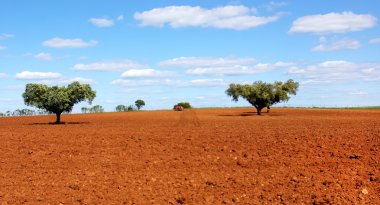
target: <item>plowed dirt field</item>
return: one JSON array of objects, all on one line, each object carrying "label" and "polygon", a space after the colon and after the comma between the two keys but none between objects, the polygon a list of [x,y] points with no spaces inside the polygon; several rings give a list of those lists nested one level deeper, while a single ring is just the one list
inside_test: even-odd
[{"label": "plowed dirt field", "polygon": [[61,115],[65,125],[53,125],[47,123],[55,120],[55,116],[21,117],[0,118],[0,204],[182,204],[380,204],[380,110],[349,110],[273,108],[269,114],[265,113],[261,116],[256,115],[253,108],[236,108],[232,109],[194,109],[181,112],[169,111],[147,111],[120,113],[86,114]]}]

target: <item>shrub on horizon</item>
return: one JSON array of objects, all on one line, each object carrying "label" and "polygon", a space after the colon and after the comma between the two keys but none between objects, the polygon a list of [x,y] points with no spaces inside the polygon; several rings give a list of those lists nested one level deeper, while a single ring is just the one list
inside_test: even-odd
[{"label": "shrub on horizon", "polygon": [[182,106],[183,109],[191,109],[192,107],[189,102],[179,102],[181,103],[177,103],[177,104],[173,106],[173,108],[174,110],[176,106]]}]

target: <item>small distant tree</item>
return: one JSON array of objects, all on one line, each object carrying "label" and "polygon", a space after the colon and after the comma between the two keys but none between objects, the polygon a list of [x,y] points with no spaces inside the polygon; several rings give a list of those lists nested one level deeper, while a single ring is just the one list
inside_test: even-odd
[{"label": "small distant tree", "polygon": [[15,116],[21,116],[22,114],[22,113],[20,109],[16,109],[15,112],[14,110],[12,115]]},{"label": "small distant tree", "polygon": [[52,113],[56,114],[56,124],[60,124],[60,117],[63,112],[71,112],[74,105],[82,101],[87,100],[90,104],[96,96],[96,92],[91,89],[90,85],[86,84],[81,84],[78,82],[73,82],[66,87],[54,86],[50,87],[46,85],[42,84],[29,83],[26,86],[25,92],[23,93],[24,103],[30,106],[34,106],[40,109],[43,109]]},{"label": "small distant tree", "polygon": [[122,112],[126,111],[126,109],[125,105],[120,105],[116,106],[115,110],[118,112]]},{"label": "small distant tree", "polygon": [[96,105],[92,107],[91,106],[90,111],[93,113],[99,113],[104,112],[104,108],[100,105]]},{"label": "small distant tree", "polygon": [[184,108],[185,109],[191,109],[192,107],[189,102],[179,102],[181,103],[177,103],[177,104],[173,106],[173,108],[174,110],[176,106],[180,106]]},{"label": "small distant tree", "polygon": [[37,111],[38,115],[47,115],[52,113],[48,113],[50,112],[43,109],[40,109]]},{"label": "small distant tree", "polygon": [[135,101],[135,105],[139,111],[144,105],[145,107],[145,102],[142,100],[140,99]]},{"label": "small distant tree", "polygon": [[132,106],[134,105],[129,105],[128,107],[127,105],[126,111],[134,111],[136,109]]},{"label": "small distant tree", "polygon": [[82,113],[87,113],[88,112],[88,108],[86,107],[82,107],[81,109]]},{"label": "small distant tree", "polygon": [[273,83],[266,83],[261,81],[257,81],[252,84],[230,84],[229,88],[226,90],[226,94],[232,97],[232,100],[237,101],[240,97],[246,100],[251,104],[257,109],[257,114],[260,115],[263,108],[267,107],[268,108],[274,104],[284,101],[288,101],[290,99],[289,94],[296,95],[296,92],[299,86],[299,83],[294,81],[291,79],[285,82],[277,81]]}]

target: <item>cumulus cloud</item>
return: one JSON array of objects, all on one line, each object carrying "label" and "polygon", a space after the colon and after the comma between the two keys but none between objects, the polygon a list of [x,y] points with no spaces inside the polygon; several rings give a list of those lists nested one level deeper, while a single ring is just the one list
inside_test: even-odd
[{"label": "cumulus cloud", "polygon": [[8,48],[4,46],[2,46],[0,44],[0,52],[2,50],[6,50]]},{"label": "cumulus cloud", "polygon": [[131,60],[122,60],[120,61],[110,61],[96,62],[88,64],[75,64],[72,69],[78,71],[100,71],[107,72],[124,71],[130,69],[144,69],[148,67],[135,62]]},{"label": "cumulus cloud", "polygon": [[74,39],[64,39],[56,37],[51,39],[50,39],[43,42],[43,45],[47,47],[58,48],[80,48],[91,47],[97,45],[97,41],[89,41],[87,42],[82,40],[78,38]]},{"label": "cumulus cloud", "polygon": [[112,27],[114,24],[113,20],[106,18],[92,18],[88,20],[94,25],[98,27]]},{"label": "cumulus cloud", "polygon": [[295,66],[288,69],[287,74],[305,79],[304,83],[334,83],[338,82],[361,81],[380,81],[380,63],[362,63],[343,61],[327,61],[316,65],[310,65],[303,68]]},{"label": "cumulus cloud", "polygon": [[380,44],[380,38],[375,38],[373,39],[372,39],[369,41],[371,45],[372,44]]},{"label": "cumulus cloud", "polygon": [[52,79],[56,79],[61,77],[62,76],[60,73],[50,72],[40,72],[22,71],[24,72],[17,73],[15,77],[17,78],[15,79],[26,80],[35,80]]},{"label": "cumulus cloud", "polygon": [[7,78],[9,76],[5,73],[0,73],[0,79],[3,78]]},{"label": "cumulus cloud", "polygon": [[227,67],[212,67],[200,68],[190,69],[186,71],[187,74],[202,75],[219,75],[217,76],[226,75],[238,75],[255,74],[265,72],[270,70],[274,68],[274,67],[268,64],[260,64],[262,63],[251,66],[236,65]]},{"label": "cumulus cloud", "polygon": [[151,77],[156,78],[169,77],[173,77],[177,76],[175,73],[167,71],[160,71],[152,69],[132,69],[128,70],[123,73],[122,73],[121,77],[126,78],[134,78]]},{"label": "cumulus cloud", "polygon": [[95,80],[87,78],[79,77],[75,77],[73,78],[63,78],[58,81],[59,84],[69,84],[76,81],[80,82],[82,84],[92,84],[96,83]]},{"label": "cumulus cloud", "polygon": [[134,80],[119,79],[112,81],[112,83],[110,84],[121,86],[131,87],[152,86],[161,86],[182,87],[209,87],[224,86],[228,84],[222,79],[197,79],[185,81],[177,80],[166,79],[160,80]]},{"label": "cumulus cloud", "polygon": [[71,78],[65,77],[61,77],[63,78],[55,79],[54,80],[52,79],[34,80],[33,81],[34,83],[38,83],[47,85],[51,86],[55,85],[64,86],[71,83],[75,81],[79,81],[82,84],[93,84],[96,82],[92,79],[85,78],[79,77]]},{"label": "cumulus cloud", "polygon": [[289,67],[294,65],[296,63],[291,62],[287,62],[279,61],[274,64],[275,67]]},{"label": "cumulus cloud", "polygon": [[16,79],[22,80],[26,80],[31,82],[44,84],[49,85],[65,85],[71,83],[75,81],[79,81],[80,83],[87,84],[93,84],[96,82],[92,79],[80,77],[66,77],[59,73],[49,72],[40,72],[22,71],[24,72],[17,73],[15,76]]},{"label": "cumulus cloud", "polygon": [[166,67],[186,68],[201,67],[213,67],[224,66],[239,65],[243,64],[243,65],[252,63],[256,61],[254,58],[243,58],[229,57],[225,58],[207,57],[179,57],[181,58],[176,58],[163,61],[159,63],[159,66]]},{"label": "cumulus cloud", "polygon": [[291,33],[312,33],[316,34],[337,33],[343,33],[347,32],[360,31],[366,29],[371,28],[375,26],[377,22],[377,18],[371,15],[367,14],[357,14],[350,12],[345,12],[341,13],[333,13],[314,15],[308,16],[304,16],[294,21],[292,26],[289,31]]},{"label": "cumulus cloud", "polygon": [[53,59],[50,53],[46,53],[40,52],[42,53],[39,53],[33,56],[35,57],[35,58],[43,60],[48,60],[48,61]]},{"label": "cumulus cloud", "polygon": [[141,12],[137,12],[133,15],[135,19],[141,22],[141,26],[149,26],[162,27],[167,24],[174,28],[189,27],[210,27],[222,29],[226,29],[243,30],[253,28],[262,25],[277,21],[279,17],[277,16],[269,16],[267,17],[255,16],[256,9],[251,9],[241,5],[226,6],[208,9],[197,6],[171,6],[153,9],[148,11]]},{"label": "cumulus cloud", "polygon": [[131,87],[150,86],[168,86],[173,84],[173,81],[168,79],[162,80],[137,80],[139,81],[131,80],[122,79],[118,79],[113,81],[112,80],[111,84],[120,86]]},{"label": "cumulus cloud", "polygon": [[312,49],[314,51],[331,51],[340,50],[351,49],[351,50],[355,49],[359,49],[361,46],[361,45],[360,41],[352,39],[346,39],[348,38],[342,39],[332,39],[329,43],[328,41],[325,37],[321,37],[319,41],[319,44]]},{"label": "cumulus cloud", "polygon": [[184,87],[212,87],[223,86],[227,85],[227,82],[223,79],[195,79],[193,80],[182,82],[179,83],[179,86]]},{"label": "cumulus cloud", "polygon": [[230,75],[240,75],[253,74],[265,72],[269,71],[276,68],[289,66],[291,64],[284,62],[278,62],[274,64],[259,63],[253,64],[256,60],[253,58],[222,58],[200,57],[181,57],[167,60],[159,63],[160,66],[180,68],[187,68],[186,73],[196,75],[213,75],[217,76]]}]

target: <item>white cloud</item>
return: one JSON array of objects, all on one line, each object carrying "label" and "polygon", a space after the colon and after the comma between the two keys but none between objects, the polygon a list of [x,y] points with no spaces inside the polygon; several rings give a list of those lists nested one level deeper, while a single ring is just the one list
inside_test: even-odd
[{"label": "white cloud", "polygon": [[173,77],[177,76],[175,73],[167,71],[159,71],[152,69],[130,69],[132,70],[128,70],[123,73],[122,73],[121,77],[126,78],[132,78],[151,77],[159,77],[157,78],[164,77]]},{"label": "white cloud", "polygon": [[228,84],[222,79],[196,79],[187,81],[175,80],[168,79],[160,80],[136,80],[138,81],[132,80],[119,79],[112,81],[112,83],[111,84],[120,86],[131,87],[152,86],[161,86],[182,87],[207,87],[224,86]]},{"label": "white cloud", "polygon": [[288,3],[284,2],[276,2],[272,1],[270,2],[266,5],[265,6],[266,10],[268,11],[272,11],[276,8],[278,7],[282,7],[288,5]]},{"label": "white cloud", "polygon": [[43,45],[47,47],[60,48],[82,48],[89,47],[97,45],[97,41],[93,41],[86,42],[78,38],[74,39],[64,39],[56,37],[51,39],[50,39],[43,42]]},{"label": "white cloud", "polygon": [[265,72],[269,71],[276,68],[285,67],[292,65],[292,63],[282,62],[278,62],[274,64],[270,64],[262,63],[253,64],[256,60],[253,58],[237,58],[233,57],[227,58],[196,57],[180,57],[163,61],[158,64],[161,66],[166,67],[187,68],[186,73],[196,75],[212,75],[216,76],[229,75],[240,75],[253,74]]},{"label": "white cloud", "polygon": [[0,44],[0,52],[2,50],[6,50],[8,48],[4,46],[2,46]]},{"label": "white cloud", "polygon": [[[54,76],[50,78],[47,76],[43,78],[35,78],[21,79],[23,80],[27,80],[30,82],[48,85],[50,86],[57,85],[63,86],[71,83],[75,81],[79,81],[82,84],[95,84],[96,82],[95,80],[87,78],[79,77],[73,77],[73,78],[61,76],[59,77],[54,77]],[[23,85],[20,89],[22,88],[23,90]]]},{"label": "white cloud", "polygon": [[328,61],[315,65],[310,65],[302,68],[295,66],[288,69],[287,74],[299,77],[306,80],[304,83],[334,83],[339,82],[362,81],[380,81],[380,63],[362,63],[342,61]]},{"label": "white cloud", "polygon": [[277,67],[289,67],[294,65],[295,64],[291,62],[287,62],[279,61],[275,63],[274,66]]},{"label": "white cloud", "polygon": [[76,64],[73,66],[73,70],[82,71],[102,71],[106,72],[123,71],[130,69],[144,69],[148,67],[143,65],[142,65],[130,60],[122,60],[120,61],[110,61],[96,62],[88,64]]},{"label": "white cloud", "polygon": [[347,94],[352,95],[366,95],[369,93],[367,92],[362,90],[356,89],[354,90],[349,91],[349,93]]},{"label": "white cloud", "polygon": [[332,13],[307,16],[304,16],[294,21],[289,33],[312,33],[316,34],[337,33],[342,33],[362,30],[374,27],[376,25],[377,21],[376,17],[368,14],[355,14],[351,12],[345,12],[341,13]]},{"label": "white cloud", "polygon": [[225,80],[221,79],[197,79],[188,81],[182,82],[180,82],[179,85],[181,87],[212,87],[223,86],[227,85],[227,82]]},{"label": "white cloud", "polygon": [[125,18],[123,17],[125,16],[121,15],[117,17],[117,21],[121,21]]},{"label": "white cloud", "polygon": [[43,60],[48,60],[48,61],[53,59],[50,53],[45,53],[41,52],[43,53],[39,53],[33,56],[35,57],[35,58]]},{"label": "white cloud", "polygon": [[24,71],[20,73],[18,73],[15,75],[16,79],[25,80],[35,80],[52,79],[56,79],[61,77],[62,76],[60,73],[48,72],[38,72]]},{"label": "white cloud", "polygon": [[89,21],[94,25],[98,27],[112,27],[114,24],[113,20],[106,18],[91,18]]},{"label": "white cloud", "polygon": [[329,41],[324,37],[321,37],[318,45],[313,48],[312,50],[315,51],[331,51],[340,50],[351,49],[351,50],[355,49],[359,49],[361,46],[361,45],[360,41],[351,39],[344,38],[346,39],[341,39],[335,40],[337,39],[332,39],[331,42],[327,42]]},{"label": "white cloud", "polygon": [[187,74],[202,75],[215,75],[219,76],[224,75],[237,75],[254,74],[268,71],[274,68],[274,67],[268,64],[257,64],[253,66],[246,66],[238,65],[226,67],[216,67],[200,68],[190,69],[186,71]]},{"label": "white cloud", "polygon": [[7,39],[12,38],[15,36],[12,34],[1,34],[0,36],[0,40],[4,40]]},{"label": "white cloud", "polygon": [[248,29],[273,22],[278,20],[279,16],[270,16],[266,17],[254,16],[256,10],[247,8],[247,7],[241,5],[231,6],[218,7],[217,8],[209,9],[202,8],[198,6],[194,7],[190,6],[172,6],[157,8],[147,11],[134,13],[134,19],[141,21],[141,26],[149,26],[162,27],[167,24],[174,28],[187,27],[210,27],[224,29],[228,29],[241,30]]},{"label": "white cloud", "polygon": [[159,63],[159,66],[166,67],[186,68],[203,67],[217,67],[226,66],[243,65],[250,64],[256,61],[254,58],[240,58],[230,57],[224,58],[204,57],[179,57],[181,58],[176,58],[163,61]]},{"label": "white cloud", "polygon": [[92,84],[97,83],[92,79],[80,77],[75,77],[73,78],[63,78],[58,81],[58,84],[69,84],[75,81],[77,81],[81,83],[82,84]]},{"label": "white cloud", "polygon": [[5,73],[0,73],[0,79],[3,78],[7,78],[9,76]]},{"label": "white cloud", "polygon": [[61,78],[52,80],[52,79],[35,80],[32,82],[36,83],[43,84],[51,86],[55,85],[64,86],[71,83],[75,81],[79,81],[82,84],[93,84],[96,82],[92,79],[89,79],[80,77],[72,78],[63,77]]},{"label": "white cloud", "polygon": [[371,45],[372,44],[380,44],[380,38],[375,38],[373,39],[372,39],[369,41]]},{"label": "white cloud", "polygon": [[137,80],[139,81],[132,80],[118,79],[113,81],[112,80],[111,84],[120,86],[131,87],[149,86],[168,86],[172,84],[173,82],[173,81],[168,79],[162,80]]}]

